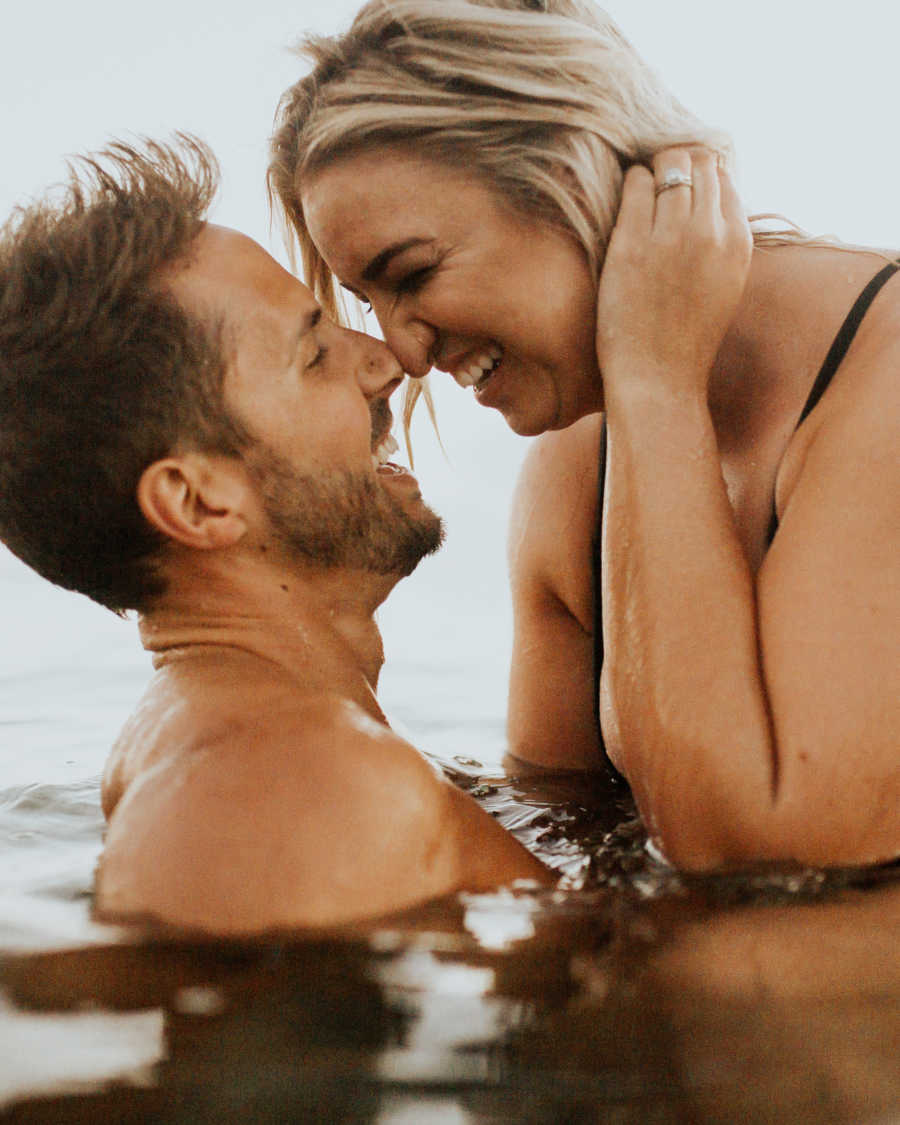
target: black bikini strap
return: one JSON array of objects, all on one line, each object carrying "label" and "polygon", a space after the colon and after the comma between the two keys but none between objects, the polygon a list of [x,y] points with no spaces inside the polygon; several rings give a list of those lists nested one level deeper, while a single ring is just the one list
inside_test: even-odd
[{"label": "black bikini strap", "polygon": [[868,309],[882,287],[900,267],[900,262],[891,262],[875,275],[858,296],[835,338],[812,387],[797,423],[798,427],[815,407],[832,379],[844,357]]},{"label": "black bikini strap", "polygon": [[[883,286],[900,268],[900,262],[891,262],[876,274],[859,294],[833,341],[797,421],[795,431],[817,405],[845,356],[868,309]],[[778,527],[778,518],[774,504],[767,535],[767,544],[771,544]]]}]

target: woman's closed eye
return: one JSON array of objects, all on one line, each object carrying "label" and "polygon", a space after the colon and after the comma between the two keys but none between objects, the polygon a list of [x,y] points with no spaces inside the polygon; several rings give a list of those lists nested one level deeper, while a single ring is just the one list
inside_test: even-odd
[{"label": "woman's closed eye", "polygon": [[341,287],[352,295],[363,307],[366,314],[370,313],[374,310],[371,301],[362,293],[345,282],[340,282]]},{"label": "woman's closed eye", "polygon": [[406,295],[416,293],[426,284],[437,268],[437,263],[433,263],[413,270],[404,276],[395,283],[395,289],[398,295]]},{"label": "woman's closed eye", "polygon": [[[397,300],[403,296],[412,295],[421,290],[436,270],[440,263],[434,262],[424,266],[415,268],[395,281],[387,284],[393,289]],[[363,306],[365,314],[373,312],[373,306],[372,301],[357,289],[346,283],[341,283],[342,287],[352,294]]]}]

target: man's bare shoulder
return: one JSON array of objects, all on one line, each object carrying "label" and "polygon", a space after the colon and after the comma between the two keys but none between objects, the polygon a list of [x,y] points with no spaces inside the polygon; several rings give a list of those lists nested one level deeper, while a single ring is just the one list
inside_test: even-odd
[{"label": "man's bare shoulder", "polygon": [[258,727],[269,717],[284,710],[295,711],[314,689],[304,686],[273,663],[227,648],[207,658],[165,665],[156,672],[116,740],[105,766],[102,791],[104,813],[108,818],[133,782],[163,761],[187,755],[203,747],[233,738],[240,729]]},{"label": "man's bare shoulder", "polygon": [[[106,918],[149,916],[182,926],[220,932],[251,932],[284,927],[330,925],[400,909],[468,885],[477,890],[487,872],[495,882],[538,874],[539,866],[485,814],[444,781],[415,748],[357,704],[338,694],[321,693],[271,704],[254,716],[247,714],[182,754],[162,759],[133,782],[111,819],[97,884],[97,911]],[[486,869],[477,848],[497,857],[494,868]]]}]

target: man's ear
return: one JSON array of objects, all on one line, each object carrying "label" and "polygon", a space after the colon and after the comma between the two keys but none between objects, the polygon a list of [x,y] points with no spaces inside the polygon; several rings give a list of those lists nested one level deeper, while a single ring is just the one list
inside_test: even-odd
[{"label": "man's ear", "polygon": [[240,462],[233,458],[189,453],[162,459],[149,465],[141,475],[137,490],[137,501],[143,514],[150,524],[169,538],[195,549],[210,550],[229,546],[239,541],[248,529],[246,518],[248,487],[244,470]]}]

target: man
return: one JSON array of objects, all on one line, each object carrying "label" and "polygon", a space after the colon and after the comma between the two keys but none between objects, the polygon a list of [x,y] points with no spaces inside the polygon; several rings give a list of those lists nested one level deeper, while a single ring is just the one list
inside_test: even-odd
[{"label": "man", "polygon": [[334,924],[398,909],[459,888],[485,889],[516,878],[546,879],[544,867],[390,729],[374,695],[383,652],[373,614],[396,583],[441,543],[441,521],[423,504],[415,478],[389,461],[390,398],[403,373],[384,344],[326,321],[311,293],[246,236],[204,222],[216,181],[212,158],[198,143],[183,138],[178,149],[150,144],[144,153],[116,144],[71,184],[64,202],[33,205],[6,228],[0,250],[0,534],[13,551],[50,580],[83,592],[117,612],[139,610],[142,642],[154,655],[155,677],[112,751],[102,786],[109,829],[97,881],[97,913],[119,919],[146,917],[220,933],[247,933],[285,926]]}]

